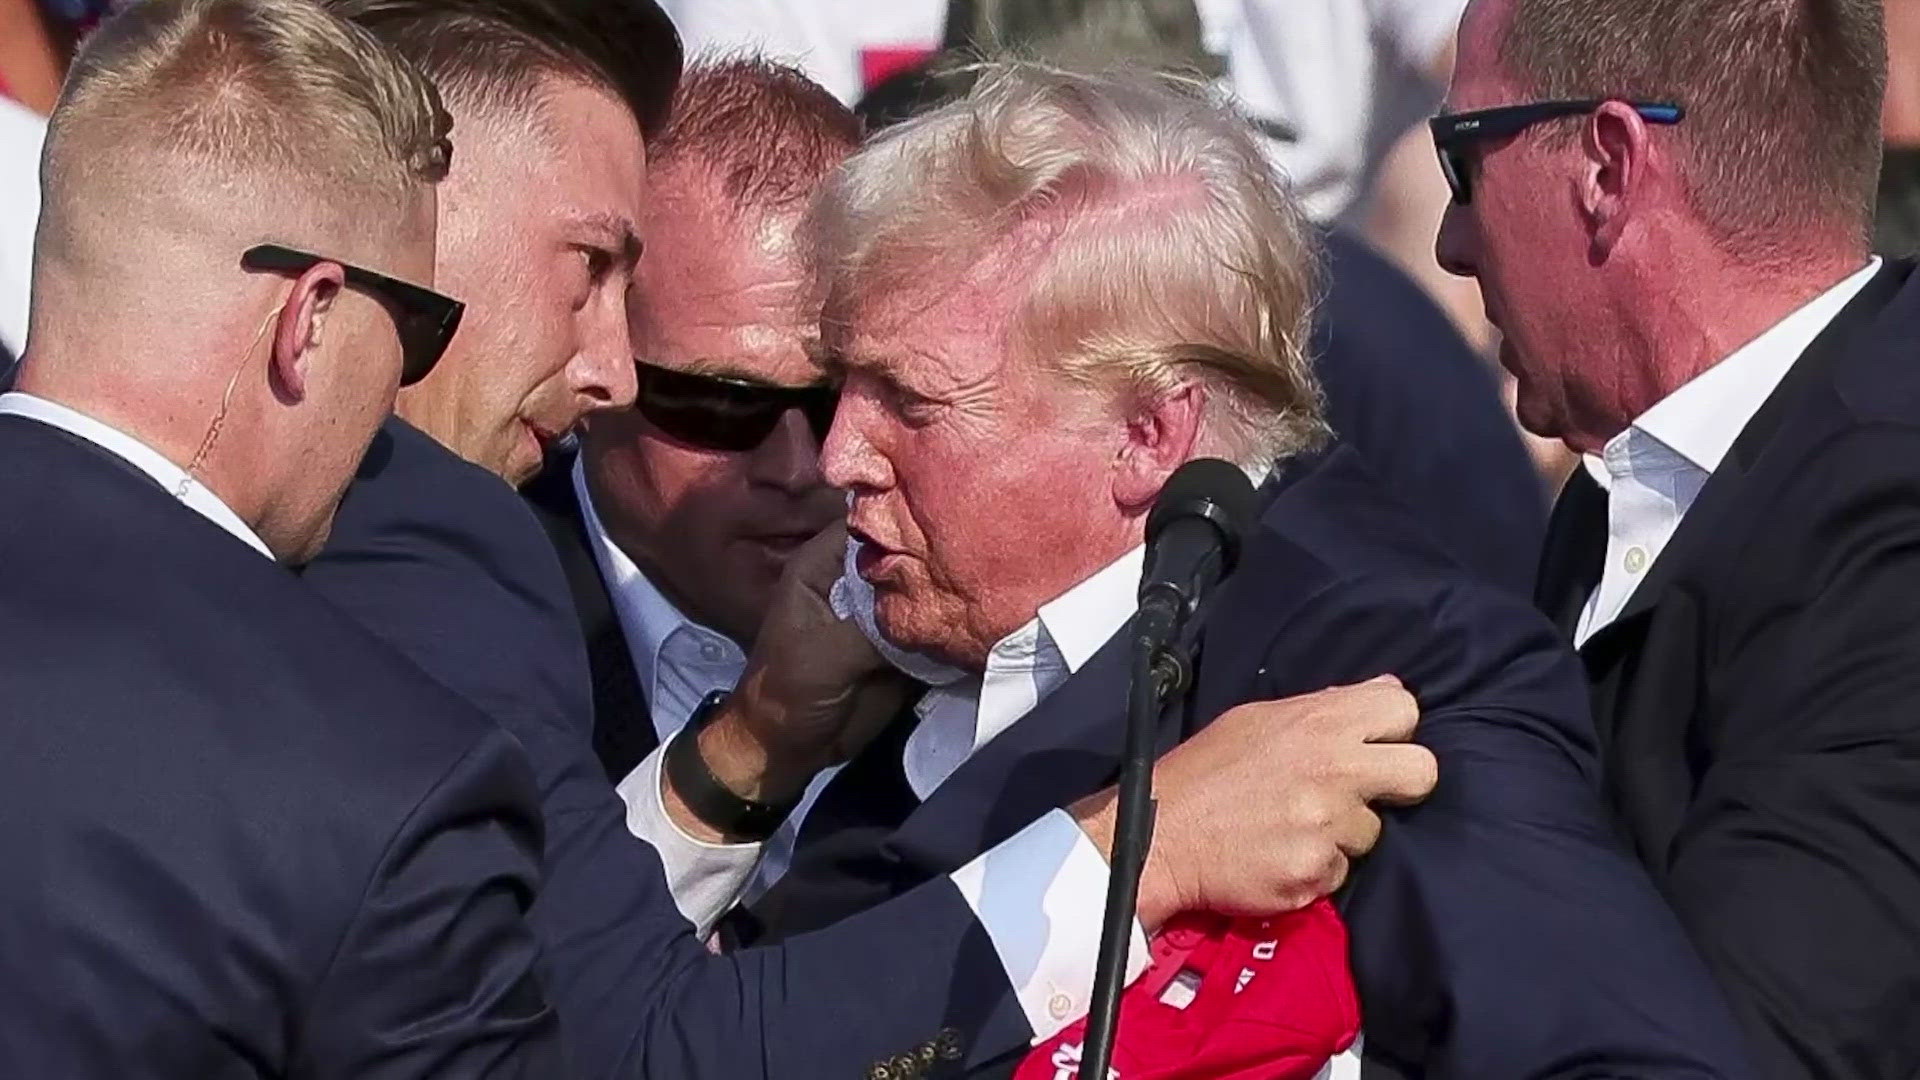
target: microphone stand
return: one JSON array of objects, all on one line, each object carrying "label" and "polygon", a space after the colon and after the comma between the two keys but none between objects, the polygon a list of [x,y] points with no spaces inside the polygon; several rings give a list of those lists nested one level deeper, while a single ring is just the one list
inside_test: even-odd
[{"label": "microphone stand", "polygon": [[1170,641],[1180,621],[1180,597],[1149,596],[1142,604],[1133,622],[1126,752],[1121,766],[1110,875],[1087,1031],[1078,1078],[1082,1080],[1107,1080],[1118,1021],[1119,996],[1122,991],[1142,869],[1151,843],[1155,811],[1151,783],[1154,744],[1159,715],[1166,704],[1185,691],[1189,680],[1189,661]]}]

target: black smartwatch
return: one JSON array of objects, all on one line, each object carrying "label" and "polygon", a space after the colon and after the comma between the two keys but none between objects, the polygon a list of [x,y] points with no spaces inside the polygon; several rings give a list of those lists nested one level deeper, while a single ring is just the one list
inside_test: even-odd
[{"label": "black smartwatch", "polygon": [[799,797],[781,804],[762,803],[736,794],[717,779],[700,754],[698,736],[730,694],[723,690],[708,694],[697,707],[681,732],[669,742],[662,763],[668,782],[697,819],[727,835],[751,842],[763,841],[774,834],[799,803]]}]

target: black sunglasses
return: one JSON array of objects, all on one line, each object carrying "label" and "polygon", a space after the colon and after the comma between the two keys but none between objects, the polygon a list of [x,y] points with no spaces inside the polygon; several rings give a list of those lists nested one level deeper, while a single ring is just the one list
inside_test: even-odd
[{"label": "black sunglasses", "polygon": [[[1471,202],[1471,174],[1465,147],[1476,141],[1509,137],[1535,124],[1553,119],[1591,112],[1612,99],[1593,99],[1548,101],[1504,106],[1432,117],[1428,123],[1443,172],[1450,186],[1454,203],[1463,206]],[[1672,125],[1685,117],[1685,108],[1675,103],[1626,102],[1648,123]]]},{"label": "black sunglasses", "polygon": [[753,449],[770,435],[787,411],[797,409],[804,415],[817,442],[823,442],[832,424],[838,402],[839,387],[828,384],[794,387],[781,387],[728,377],[688,373],[636,361],[637,379],[636,411],[655,427],[671,438],[702,449],[737,452]]},{"label": "black sunglasses", "polygon": [[403,351],[402,385],[410,385],[424,378],[438,362],[458,328],[464,312],[464,304],[432,290],[334,259],[274,244],[261,244],[245,251],[241,265],[247,270],[302,273],[321,263],[333,263],[342,267],[346,283],[384,301],[393,315]]}]

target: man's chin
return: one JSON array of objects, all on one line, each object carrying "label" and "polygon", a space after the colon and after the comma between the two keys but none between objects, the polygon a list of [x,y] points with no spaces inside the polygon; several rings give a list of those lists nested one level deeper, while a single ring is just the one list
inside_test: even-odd
[{"label": "man's chin", "polygon": [[952,623],[923,610],[899,593],[881,586],[875,586],[874,625],[889,644],[900,650],[916,654],[944,664],[958,665],[964,658],[957,655]]}]

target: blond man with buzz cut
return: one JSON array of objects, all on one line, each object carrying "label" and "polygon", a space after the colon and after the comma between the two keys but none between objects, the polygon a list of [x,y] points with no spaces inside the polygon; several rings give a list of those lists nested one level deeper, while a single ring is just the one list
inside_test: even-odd
[{"label": "blond man with buzz cut", "polygon": [[94,1078],[557,1076],[552,1018],[531,972],[536,950],[522,918],[536,883],[541,827],[526,766],[513,740],[313,596],[289,572],[325,542],[340,497],[400,386],[431,370],[462,314],[461,304],[433,291],[436,184],[449,167],[448,119],[430,82],[372,37],[303,0],[145,0],[106,22],[81,51],[49,128],[28,349],[13,391],[0,396],[0,706],[9,736],[0,774],[0,1058],[10,1076]]}]

